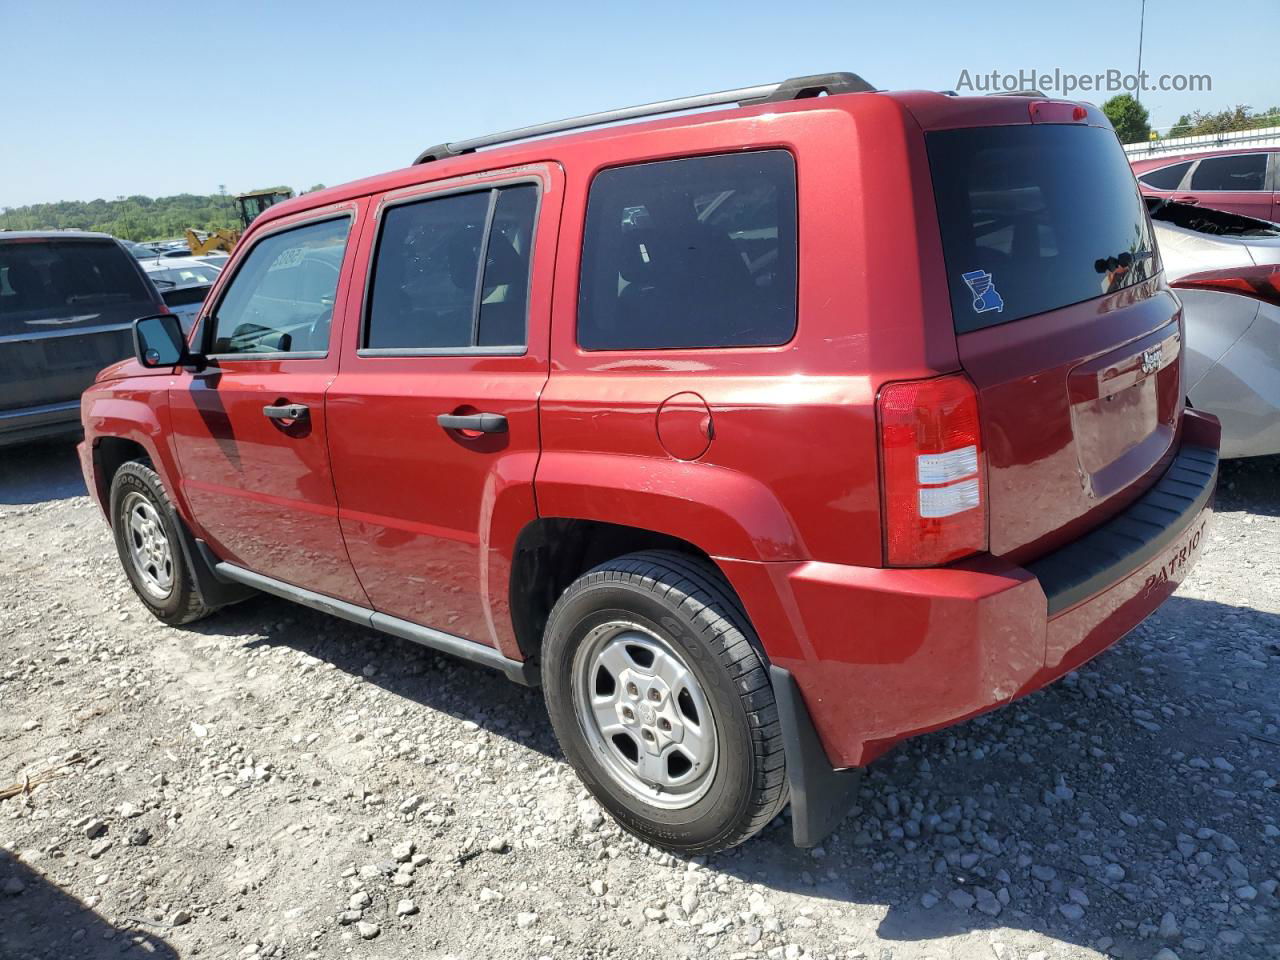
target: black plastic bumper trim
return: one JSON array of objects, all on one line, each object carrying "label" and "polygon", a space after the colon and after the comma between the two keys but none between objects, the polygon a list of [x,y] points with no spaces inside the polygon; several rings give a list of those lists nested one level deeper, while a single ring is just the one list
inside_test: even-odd
[{"label": "black plastic bumper trim", "polygon": [[861,781],[861,770],[857,768],[838,770],[833,768],[817,733],[796,681],[790,672],[780,666],[770,665],[770,677],[782,729],[792,816],[793,843],[804,849],[815,846],[834,830],[849,810],[854,795]]},{"label": "black plastic bumper trim", "polygon": [[1216,449],[1185,444],[1159,482],[1125,511],[1073,543],[1026,566],[1038,580],[1048,600],[1048,612],[1050,617],[1100,592],[1144,565],[1178,540],[1212,498],[1218,477],[1219,455]]}]

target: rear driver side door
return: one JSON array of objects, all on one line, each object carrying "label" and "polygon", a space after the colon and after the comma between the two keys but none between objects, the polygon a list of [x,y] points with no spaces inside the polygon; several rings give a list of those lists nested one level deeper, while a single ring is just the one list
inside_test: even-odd
[{"label": "rear driver side door", "polygon": [[185,374],[170,392],[172,431],[182,473],[182,483],[199,532],[221,559],[272,578],[363,606],[369,604],[344,549],[329,459],[324,395],[336,374],[342,303],[351,271],[360,203],[292,217],[250,236],[248,249],[237,253],[229,280],[220,285],[200,321],[199,345],[210,361],[205,370]]},{"label": "rear driver side door", "polygon": [[548,378],[551,287],[564,176],[558,164],[543,163],[408,188],[380,199],[361,240],[370,272],[364,291],[354,291],[345,330],[340,373],[327,397],[335,478],[347,548],[375,611],[498,649],[509,657],[518,658],[508,612],[508,559],[519,531],[537,516],[532,483],[539,454],[538,400]]}]

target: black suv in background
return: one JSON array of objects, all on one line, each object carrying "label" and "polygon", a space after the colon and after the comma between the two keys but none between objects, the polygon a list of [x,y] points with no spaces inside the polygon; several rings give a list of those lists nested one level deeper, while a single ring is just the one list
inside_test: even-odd
[{"label": "black suv in background", "polygon": [[101,233],[52,231],[48,232],[0,232],[0,447],[42,437],[76,433],[80,428],[80,395],[103,367],[133,354],[131,323],[138,316],[164,311],[163,301],[139,264],[116,239]]}]

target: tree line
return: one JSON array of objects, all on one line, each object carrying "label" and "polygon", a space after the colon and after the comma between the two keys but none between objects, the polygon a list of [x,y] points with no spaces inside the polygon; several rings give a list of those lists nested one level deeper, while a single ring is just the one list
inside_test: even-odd
[{"label": "tree line", "polygon": [[1280,107],[1272,107],[1262,111],[1255,111],[1246,104],[1215,112],[1196,111],[1182,115],[1163,137],[1152,131],[1148,111],[1130,94],[1121,94],[1106,101],[1101,107],[1114,127],[1122,143],[1137,143],[1150,140],[1205,135],[1215,135],[1280,125]]},{"label": "tree line", "polygon": [[[207,195],[187,194],[156,198],[140,195],[88,201],[64,201],[6,208],[0,214],[0,227],[12,230],[49,230],[70,229],[102,232],[133,241],[149,241],[181,237],[188,228],[204,231],[241,228],[239,216],[233,196],[220,193]],[[317,184],[305,192],[323,188],[323,184]]]}]

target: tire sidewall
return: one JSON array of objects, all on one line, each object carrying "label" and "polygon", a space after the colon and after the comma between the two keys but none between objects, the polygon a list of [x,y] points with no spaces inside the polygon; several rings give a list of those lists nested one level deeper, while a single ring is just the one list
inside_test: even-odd
[{"label": "tire sidewall", "polygon": [[[113,535],[123,568],[137,597],[159,618],[166,621],[177,617],[186,609],[190,584],[171,506],[155,472],[136,461],[122,466],[113,479],[110,492],[110,512]],[[126,541],[128,535],[127,522],[122,515],[123,501],[129,493],[139,493],[148,499],[162,520],[174,567],[173,585],[168,596],[162,601],[158,601],[149,595],[140,581]]]},{"label": "tire sidewall", "polygon": [[[690,617],[647,589],[616,581],[605,581],[570,589],[550,618],[544,652],[543,685],[549,714],[562,748],[592,794],[622,825],[647,840],[655,837],[662,845],[676,849],[695,849],[713,845],[734,832],[750,803],[755,761],[749,722],[730,675],[720,663],[715,650],[702,641]],[[653,806],[634,796],[613,778],[591,749],[575,706],[572,674],[576,651],[590,631],[604,622],[630,621],[667,639],[679,650],[701,685],[715,719],[718,756],[713,782],[705,795],[689,807],[673,810]]]}]

